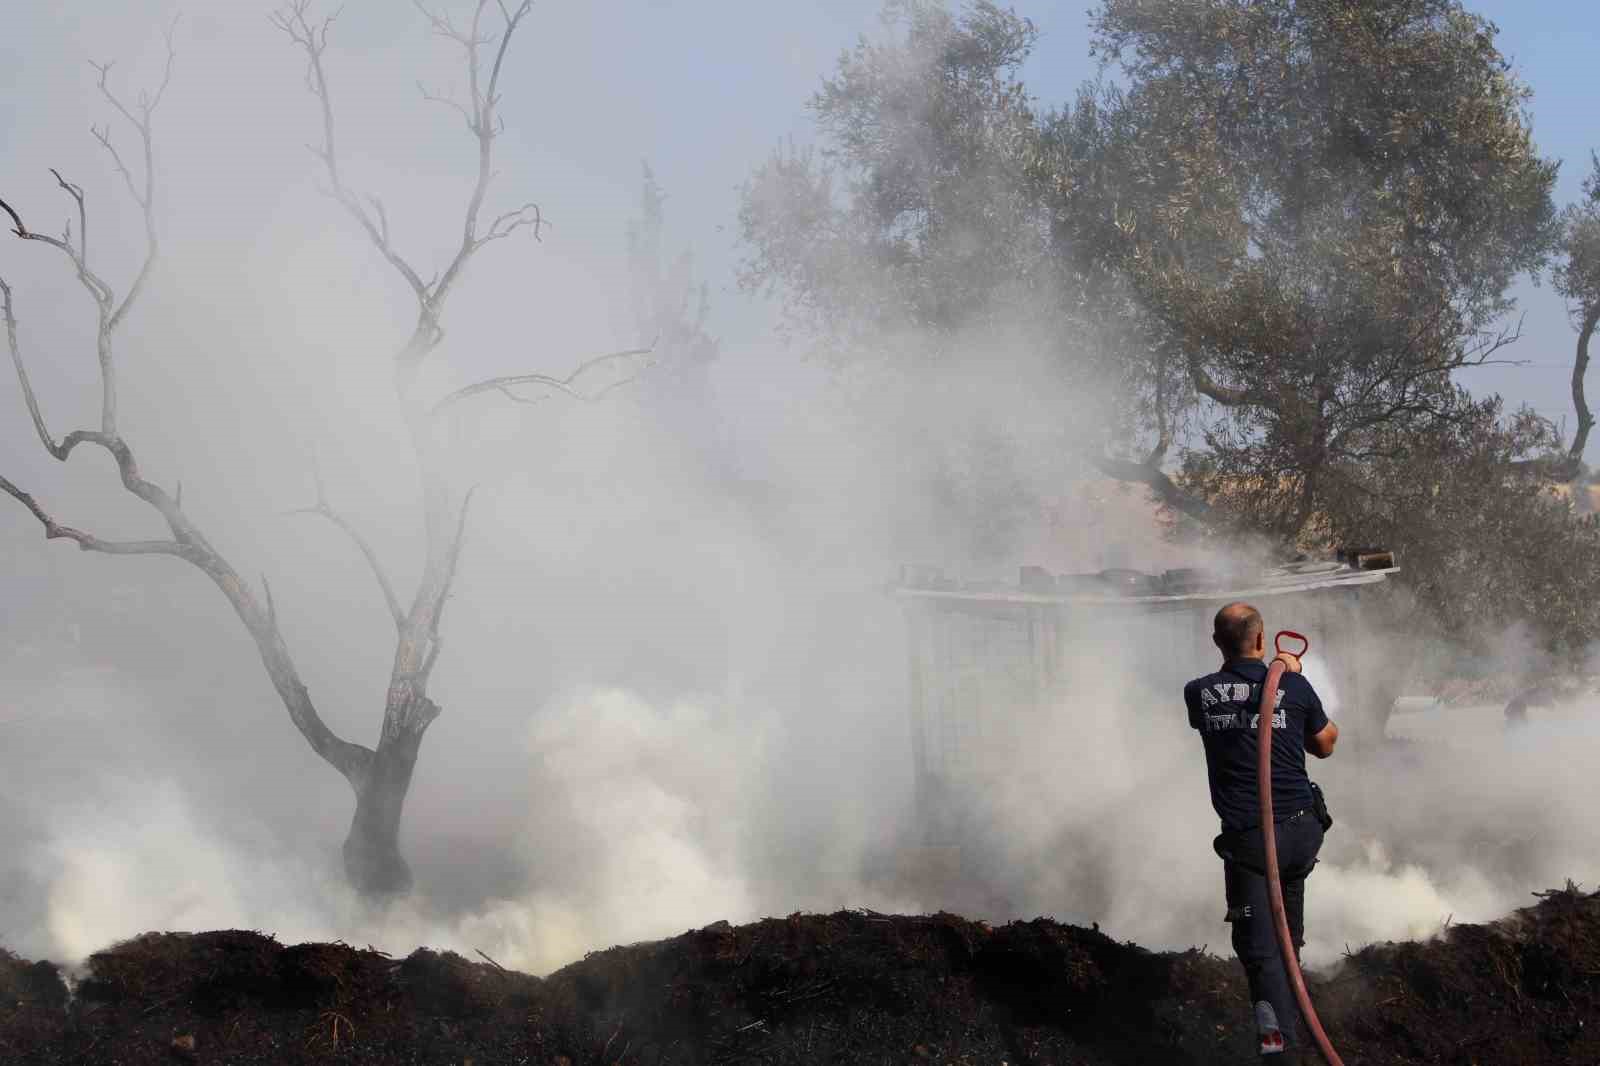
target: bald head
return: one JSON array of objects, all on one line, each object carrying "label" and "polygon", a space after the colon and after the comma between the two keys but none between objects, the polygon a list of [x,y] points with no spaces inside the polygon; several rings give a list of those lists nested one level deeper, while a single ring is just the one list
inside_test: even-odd
[{"label": "bald head", "polygon": [[1260,612],[1253,606],[1243,602],[1233,602],[1222,607],[1214,617],[1213,641],[1226,659],[1256,656],[1264,653],[1264,624]]}]

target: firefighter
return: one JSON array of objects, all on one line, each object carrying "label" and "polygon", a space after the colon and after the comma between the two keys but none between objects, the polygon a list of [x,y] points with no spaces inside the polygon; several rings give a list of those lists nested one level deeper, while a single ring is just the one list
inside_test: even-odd
[{"label": "firefighter", "polygon": [[[1213,846],[1223,861],[1227,919],[1232,926],[1232,945],[1246,972],[1262,1062],[1281,1064],[1300,1060],[1305,1033],[1275,938],[1269,904],[1257,782],[1257,712],[1267,671],[1265,625],[1258,609],[1237,601],[1220,608],[1214,619],[1213,640],[1223,660],[1222,669],[1187,683],[1184,691],[1190,726],[1200,733],[1205,753],[1212,804],[1222,824]],[[1317,860],[1327,820],[1319,792],[1306,774],[1305,752],[1324,758],[1332,754],[1339,734],[1294,656],[1280,653],[1288,672],[1282,678],[1273,719],[1273,810],[1282,893],[1296,953],[1303,943],[1305,881]]]}]

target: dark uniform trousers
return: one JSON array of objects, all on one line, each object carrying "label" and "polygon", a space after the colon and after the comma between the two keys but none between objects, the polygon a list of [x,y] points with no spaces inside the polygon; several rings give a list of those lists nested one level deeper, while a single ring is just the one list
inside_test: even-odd
[{"label": "dark uniform trousers", "polygon": [[[1269,902],[1263,833],[1258,828],[1223,833],[1215,838],[1214,849],[1224,861],[1227,919],[1232,925],[1232,946],[1245,969],[1264,1054],[1269,1050],[1269,1030],[1275,1026],[1281,1033],[1285,1047],[1295,1047],[1303,1041],[1304,1029],[1276,940]],[[1325,831],[1309,808],[1275,823],[1278,864],[1287,921],[1297,954],[1303,944],[1305,881],[1316,862]],[[1270,1015],[1261,1008],[1264,1003],[1270,1008]]]}]

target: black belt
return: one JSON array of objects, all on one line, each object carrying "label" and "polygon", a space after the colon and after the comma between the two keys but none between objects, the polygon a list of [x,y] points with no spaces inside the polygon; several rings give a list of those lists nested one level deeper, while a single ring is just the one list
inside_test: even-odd
[{"label": "black belt", "polygon": [[[1291,814],[1274,819],[1274,825],[1283,825],[1296,821],[1302,817],[1313,813],[1312,808],[1302,808]],[[1247,833],[1260,829],[1260,823],[1231,830],[1224,828],[1224,833]]]}]

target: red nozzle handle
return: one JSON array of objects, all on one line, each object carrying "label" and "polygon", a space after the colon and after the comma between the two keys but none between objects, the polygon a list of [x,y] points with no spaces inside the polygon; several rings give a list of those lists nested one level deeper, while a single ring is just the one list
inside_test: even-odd
[{"label": "red nozzle handle", "polygon": [[[1282,630],[1275,636],[1275,650],[1280,653],[1289,654],[1299,658],[1304,656],[1309,649],[1309,639],[1301,633],[1289,630]],[[1299,641],[1299,651],[1284,648],[1284,642],[1286,638]]]}]

